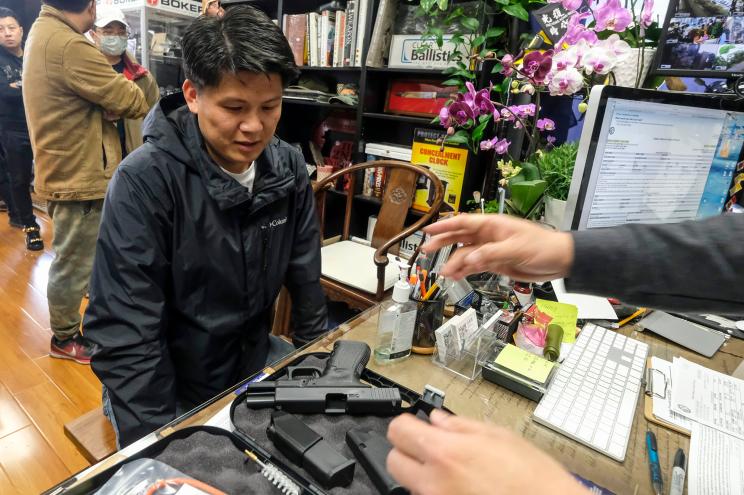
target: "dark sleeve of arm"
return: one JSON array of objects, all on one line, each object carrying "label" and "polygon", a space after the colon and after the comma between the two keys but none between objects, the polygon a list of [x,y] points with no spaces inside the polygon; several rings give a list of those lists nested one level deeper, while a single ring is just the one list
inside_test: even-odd
[{"label": "dark sleeve of arm", "polygon": [[575,258],[570,277],[566,281],[567,291],[617,297],[630,304],[682,312],[707,312],[733,315],[744,314],[744,293],[740,287],[740,276],[744,269],[744,215],[731,214],[704,220],[662,225],[626,225],[614,228],[586,230],[572,233],[575,246]]},{"label": "dark sleeve of arm", "polygon": [[0,71],[0,99],[8,101],[16,100],[18,103],[22,102],[22,90],[20,87],[16,88],[9,85],[19,81],[13,81],[8,79],[3,71]]},{"label": "dark sleeve of arm", "polygon": [[327,325],[327,310],[324,292],[320,284],[321,266],[321,240],[320,227],[316,211],[314,196],[306,173],[298,182],[298,187],[303,188],[299,191],[295,214],[298,218],[294,243],[285,282],[292,298],[292,319],[294,323],[294,342],[296,346],[303,345],[323,334]]},{"label": "dark sleeve of arm", "polygon": [[120,435],[122,447],[163,426],[176,417],[175,377],[165,338],[168,323],[165,298],[168,281],[167,235],[168,222],[166,210],[142,181],[133,179],[120,169],[110,184],[105,202],[90,287],[90,299],[84,322],[85,336],[96,345],[91,367],[108,391]]}]

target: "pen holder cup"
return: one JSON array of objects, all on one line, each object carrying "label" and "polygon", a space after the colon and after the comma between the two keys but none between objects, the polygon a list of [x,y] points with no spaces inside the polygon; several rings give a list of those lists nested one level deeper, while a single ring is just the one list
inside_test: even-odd
[{"label": "pen holder cup", "polygon": [[443,321],[443,314],[445,305],[445,300],[421,301],[416,300],[417,306],[417,312],[412,347],[412,352],[418,354],[430,355],[434,353],[436,345],[434,331],[442,325]]}]

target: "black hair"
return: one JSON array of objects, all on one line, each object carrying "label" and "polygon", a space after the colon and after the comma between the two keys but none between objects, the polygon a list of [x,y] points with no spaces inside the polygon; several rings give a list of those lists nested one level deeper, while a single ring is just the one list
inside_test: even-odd
[{"label": "black hair", "polygon": [[14,18],[19,25],[19,26],[23,25],[18,15],[12,10],[8,8],[2,7],[0,7],[0,18],[6,18],[10,17]]},{"label": "black hair", "polygon": [[60,10],[68,12],[76,13],[80,13],[90,6],[92,0],[44,0],[43,3]]},{"label": "black hair", "polygon": [[192,22],[182,38],[183,66],[185,76],[199,89],[209,86],[218,86],[224,73],[237,74],[240,70],[260,74],[280,74],[284,88],[298,77],[299,73],[289,44],[279,27],[272,22],[266,14],[255,8],[243,4],[228,9],[222,17],[201,16]]}]

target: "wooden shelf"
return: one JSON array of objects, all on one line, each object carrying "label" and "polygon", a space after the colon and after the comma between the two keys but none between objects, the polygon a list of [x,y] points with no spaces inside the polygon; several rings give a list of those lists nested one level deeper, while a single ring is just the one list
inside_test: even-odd
[{"label": "wooden shelf", "polygon": [[361,71],[361,67],[328,67],[306,66],[297,66],[301,71],[316,72],[314,71],[325,72],[343,72],[352,73]]},{"label": "wooden shelf", "polygon": [[441,77],[450,77],[442,73],[442,70],[438,69],[419,69],[379,67],[366,67],[367,72],[395,73],[404,74],[426,75],[430,76]]},{"label": "wooden shelf", "polygon": [[356,111],[357,107],[338,103],[330,103],[320,102],[308,100],[303,100],[283,97],[283,101],[285,104],[289,104],[322,107],[332,109],[338,109],[345,110]]},{"label": "wooden shelf", "polygon": [[364,112],[363,114],[364,118],[383,120],[388,120],[400,122],[404,122],[423,125],[437,126],[440,124],[431,122],[434,117],[421,117],[400,115],[384,113]]}]

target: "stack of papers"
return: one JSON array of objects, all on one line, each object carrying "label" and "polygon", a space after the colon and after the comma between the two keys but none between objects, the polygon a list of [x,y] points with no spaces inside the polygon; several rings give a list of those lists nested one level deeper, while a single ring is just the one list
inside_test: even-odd
[{"label": "stack of papers", "polygon": [[[714,371],[681,358],[674,358],[671,367],[671,388],[669,412],[688,419],[691,431],[691,441],[688,470],[690,495],[731,495],[744,493],[744,457],[740,455],[744,447],[744,381]],[[654,412],[656,415],[656,399],[654,399]]]}]

